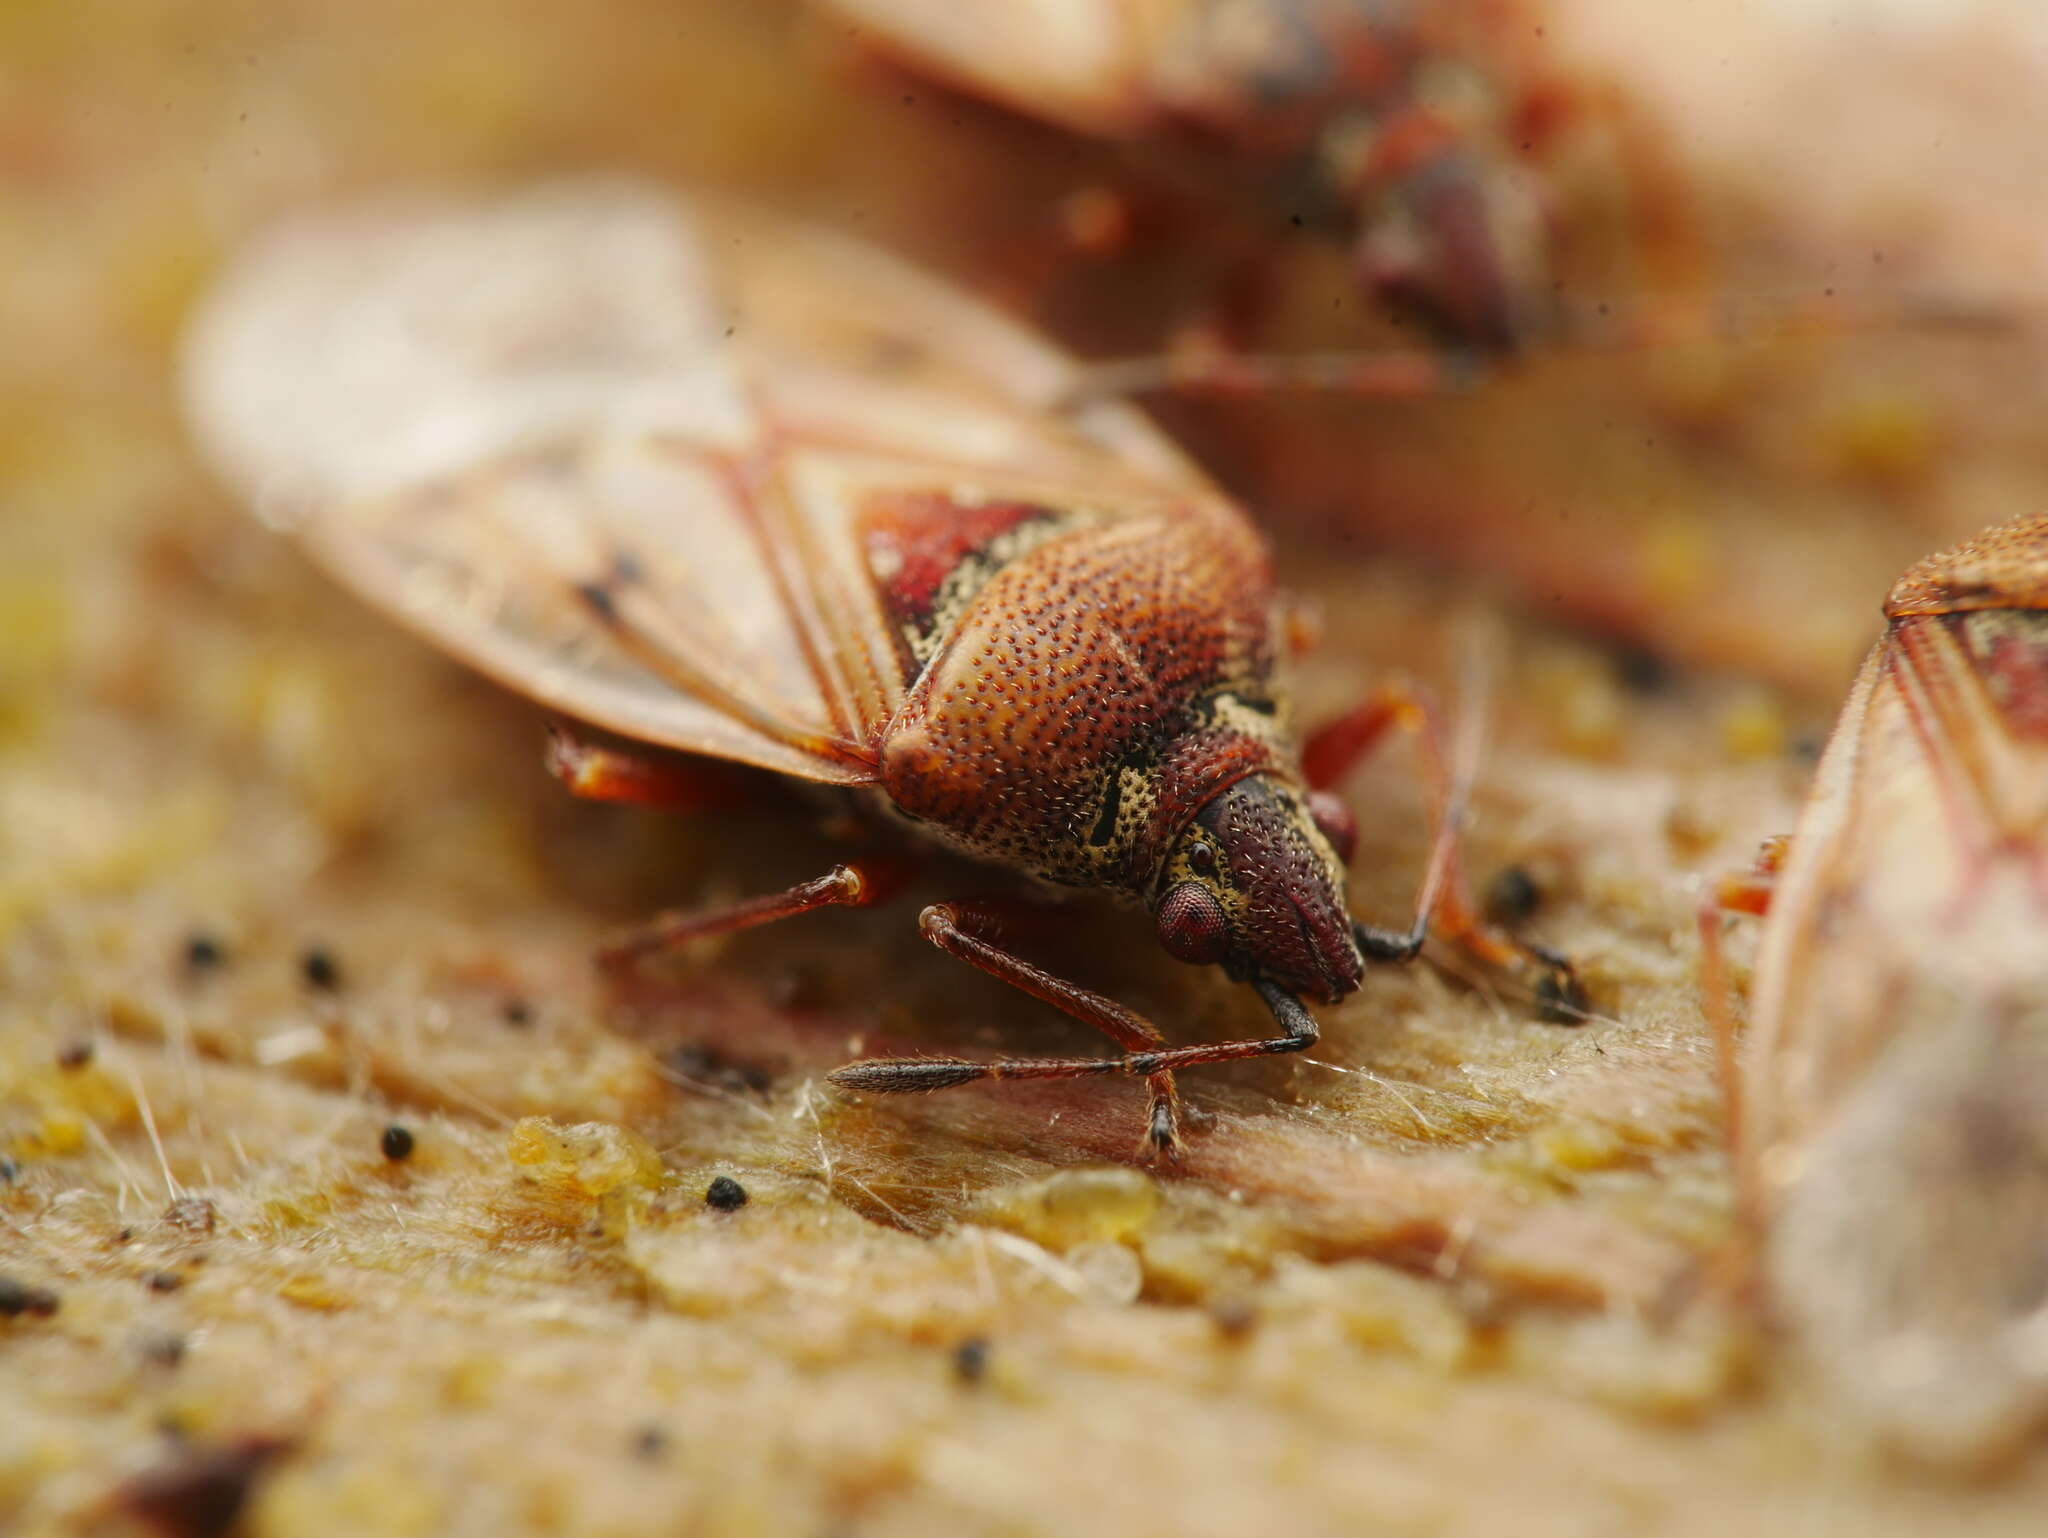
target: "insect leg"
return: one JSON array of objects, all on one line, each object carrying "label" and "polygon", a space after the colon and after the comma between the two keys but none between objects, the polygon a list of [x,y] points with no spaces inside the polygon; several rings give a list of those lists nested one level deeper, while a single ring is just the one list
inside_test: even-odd
[{"label": "insect leg", "polygon": [[1115,262],[1130,255],[1134,246],[1157,243],[1139,237],[1159,222],[1159,212],[1133,190],[1099,183],[1078,188],[1062,199],[1052,219],[1035,219],[1022,230],[1008,229],[991,245],[976,269],[988,274],[984,287],[988,297],[1015,314],[1043,314],[1063,277],[1079,263]]},{"label": "insect leg", "polygon": [[1321,791],[1341,781],[1392,728],[1413,734],[1427,787],[1432,834],[1431,853],[1412,922],[1405,930],[1392,930],[1365,924],[1354,924],[1354,937],[1368,960],[1411,961],[1433,934],[1489,968],[1516,973],[1536,969],[1535,995],[1546,1016],[1570,1024],[1586,1018],[1589,1003],[1568,959],[1548,948],[1511,936],[1485,923],[1468,895],[1459,868],[1457,841],[1462,819],[1462,787],[1454,782],[1447,766],[1443,729],[1431,698],[1410,682],[1396,681],[1383,685],[1357,707],[1311,734],[1301,756],[1309,785]]},{"label": "insect leg", "polygon": [[1129,1056],[1113,1059],[1011,1059],[989,1064],[942,1058],[873,1059],[848,1065],[829,1075],[835,1083],[858,1089],[886,1092],[932,1090],[981,1079],[1069,1077],[1127,1073],[1148,1078],[1151,1096],[1144,1150],[1171,1159],[1179,1157],[1180,1102],[1170,1066],[1131,1066],[1160,1056],[1167,1040],[1154,1024],[1124,1006],[1029,963],[998,944],[1002,911],[992,902],[963,902],[928,905],[918,919],[923,935],[942,950],[1091,1026],[1128,1050]]},{"label": "insect leg", "polygon": [[1151,1024],[1112,1001],[1067,983],[981,941],[979,954],[955,942],[972,940],[953,927],[944,940],[933,930],[931,916],[946,904],[925,910],[926,934],[951,952],[1085,1021],[1134,1049],[1122,1056],[1107,1058],[1006,1058],[988,1062],[939,1057],[873,1059],[848,1065],[830,1074],[832,1082],[854,1089],[883,1093],[931,1091],[977,1081],[1143,1076],[1154,1084],[1154,1100],[1146,1148],[1170,1158],[1178,1159],[1177,1098],[1171,1079],[1177,1069],[1308,1050],[1319,1041],[1319,1025],[1300,1000],[1272,983],[1253,983],[1284,1032],[1280,1036],[1168,1047]]},{"label": "insect leg", "polygon": [[1346,777],[1380,741],[1389,729],[1396,728],[1416,733],[1426,772],[1434,785],[1447,784],[1441,737],[1430,702],[1416,686],[1405,682],[1390,682],[1379,687],[1363,703],[1311,733],[1303,747],[1303,770],[1311,789],[1329,789]]},{"label": "insect leg", "polygon": [[702,912],[663,914],[598,952],[599,966],[615,974],[629,971],[649,956],[675,949],[695,939],[742,930],[827,906],[871,906],[890,899],[902,889],[915,869],[915,862],[887,856],[865,858],[839,865],[822,876],[773,893]]},{"label": "insect leg", "polygon": [[1362,400],[1406,400],[1462,393],[1479,381],[1487,356],[1503,351],[1483,338],[1472,348],[1418,346],[1301,353],[1266,353],[1247,350],[1275,311],[1283,287],[1273,246],[1260,243],[1237,250],[1210,301],[1178,326],[1159,353],[1082,363],[1059,404],[1072,405],[1093,400],[1157,392],[1265,396],[1286,391],[1329,393]]},{"label": "insect leg", "polygon": [[1066,410],[1097,401],[1158,392],[1264,397],[1283,390],[1331,393],[1359,399],[1392,400],[1426,399],[1468,391],[1481,377],[1482,367],[1470,354],[1419,349],[1287,354],[1255,354],[1189,347],[1169,353],[1088,362],[1075,368],[1050,406]]},{"label": "insect leg", "polygon": [[[1728,976],[1722,936],[1723,915],[1741,913],[1760,916],[1767,912],[1789,841],[1781,837],[1767,841],[1750,871],[1721,877],[1704,891],[1696,913],[1701,945],[1700,978],[1703,1007],[1714,1038],[1717,1074],[1722,1091],[1726,1140],[1731,1151],[1740,1149],[1744,1109],[1738,1062],[1732,985]],[[1764,1210],[1761,1193],[1755,1187],[1752,1161],[1738,1158],[1738,1205],[1750,1232],[1759,1232]]]},{"label": "insect leg", "polygon": [[762,777],[743,768],[717,761],[608,745],[584,738],[571,723],[551,722],[545,766],[575,796],[598,801],[649,806],[676,811],[730,811],[754,805],[766,798]]},{"label": "insect leg", "polygon": [[1761,916],[1768,912],[1779,874],[1790,849],[1790,836],[1779,835],[1764,841],[1750,870],[1721,876],[1709,890],[1702,909]]}]

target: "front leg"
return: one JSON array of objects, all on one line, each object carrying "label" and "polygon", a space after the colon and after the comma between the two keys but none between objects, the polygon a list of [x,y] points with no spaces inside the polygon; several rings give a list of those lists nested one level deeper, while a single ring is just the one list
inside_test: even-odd
[{"label": "front leg", "polygon": [[1319,1040],[1316,1022],[1299,1000],[1270,984],[1255,984],[1286,1034],[1278,1037],[1172,1047],[1154,1024],[1117,1002],[1038,968],[995,943],[996,910],[989,904],[951,903],[928,906],[920,916],[920,929],[936,946],[1102,1032],[1127,1050],[1124,1056],[1104,1058],[1002,1058],[988,1063],[948,1057],[879,1058],[849,1064],[828,1076],[836,1085],[876,1093],[926,1092],[984,1080],[1026,1080],[1113,1076],[1145,1077],[1151,1087],[1151,1106],[1141,1154],[1177,1162],[1180,1154],[1180,1104],[1173,1073],[1184,1067],[1305,1050]]},{"label": "front leg", "polygon": [[1533,991],[1547,1018],[1575,1025],[1589,1016],[1588,1000],[1569,960],[1556,952],[1498,929],[1482,920],[1468,894],[1460,871],[1459,844],[1467,786],[1452,777],[1446,756],[1444,730],[1433,701],[1416,686],[1398,680],[1382,686],[1359,706],[1311,734],[1303,750],[1304,775],[1319,798],[1326,797],[1391,730],[1414,737],[1425,783],[1432,838],[1430,855],[1411,925],[1398,931],[1359,923],[1353,933],[1368,960],[1407,961],[1418,955],[1428,937],[1441,940],[1491,970],[1524,977],[1534,971]]},{"label": "front leg", "polygon": [[828,1077],[841,1086],[879,1092],[923,1091],[992,1078],[1050,1078],[1125,1073],[1147,1077],[1151,1104],[1141,1154],[1177,1162],[1180,1148],[1180,1101],[1171,1069],[1131,1066],[1167,1047],[1166,1038],[1150,1021],[1108,998],[1048,972],[1022,959],[999,944],[1004,908],[998,903],[982,901],[932,904],[919,915],[920,930],[935,946],[1103,1033],[1132,1054],[1115,1060],[1007,1059],[986,1065],[949,1058],[872,1059],[845,1066]]},{"label": "front leg", "polygon": [[1732,985],[1729,978],[1722,938],[1722,919],[1727,914],[1767,915],[1789,846],[1789,839],[1782,836],[1766,840],[1750,870],[1721,876],[1703,891],[1696,914],[1700,943],[1700,978],[1703,1006],[1714,1041],[1717,1073],[1722,1088],[1726,1143],[1736,1157],[1738,1206],[1749,1233],[1761,1232],[1765,1203],[1754,1172],[1754,1161],[1743,1156],[1745,1106],[1740,1071]]}]

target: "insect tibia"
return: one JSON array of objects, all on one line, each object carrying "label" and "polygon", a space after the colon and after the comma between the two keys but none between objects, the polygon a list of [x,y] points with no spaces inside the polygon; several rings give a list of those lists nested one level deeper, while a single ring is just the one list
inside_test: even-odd
[{"label": "insect tibia", "polygon": [[877,1059],[850,1064],[833,1071],[827,1077],[833,1084],[846,1088],[875,1093],[929,1092],[957,1086],[993,1076],[989,1066],[960,1059],[928,1057],[924,1058]]}]

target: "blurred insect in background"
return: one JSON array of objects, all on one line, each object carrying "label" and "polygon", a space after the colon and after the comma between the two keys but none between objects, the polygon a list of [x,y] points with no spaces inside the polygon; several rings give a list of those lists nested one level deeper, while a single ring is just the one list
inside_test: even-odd
[{"label": "blurred insect in background", "polygon": [[[1176,1069],[1310,1047],[1318,1033],[1306,1002],[1335,1002],[1358,988],[1367,959],[1412,959],[1431,934],[1526,978],[1556,1011],[1583,1008],[1568,964],[1481,926],[1461,898],[1454,854],[1459,795],[1419,699],[1388,688],[1298,748],[1275,670],[1279,645],[1268,549],[1248,521],[1134,410],[1112,402],[1064,406],[1077,365],[991,312],[883,254],[781,219],[600,179],[473,204],[396,207],[308,218],[263,240],[225,280],[191,338],[187,391],[197,432],[227,475],[357,593],[488,674],[563,714],[640,742],[856,792],[874,820],[1058,886],[1102,889],[1149,910],[1166,951],[1251,984],[1280,1027],[1272,1037],[1181,1046],[1119,1003],[1040,969],[1007,948],[1001,902],[937,902],[919,917],[931,943],[1108,1035],[1120,1050],[1107,1058],[867,1060],[833,1076],[855,1090],[926,1091],[980,1080],[1132,1075],[1149,1081],[1145,1151],[1173,1157],[1181,1142]],[[1397,932],[1353,922],[1343,892],[1356,824],[1331,787],[1389,727],[1418,728],[1431,775],[1436,834],[1415,921]],[[681,943],[832,905],[872,905],[901,889],[904,861],[883,855],[721,911],[666,917],[607,954],[620,969]],[[701,798],[682,762],[563,733],[551,762],[586,797],[683,806]]]},{"label": "blurred insect in background", "polygon": [[[1842,1409],[1892,1443],[1934,1461],[1971,1464],[2008,1452],[2048,1414],[2048,515],[2006,524],[1924,560],[1901,576],[1884,604],[1889,626],[1861,669],[1790,842],[1773,843],[1751,875],[1721,883],[1702,912],[1707,1005],[1724,1047],[1741,1201],[1770,1308],[1818,1368]],[[1721,911],[1766,912],[1750,993],[1748,1037],[1736,1062],[1720,936]]]},{"label": "blurred insect in background", "polygon": [[[1343,241],[1356,283],[1396,314],[1422,319],[1445,341],[1482,352],[1511,352],[1552,318],[1551,208],[1545,206],[1543,161],[1570,129],[1614,105],[1550,66],[1535,16],[1518,0],[898,0],[824,0],[855,23],[857,40],[904,65],[1038,119],[1121,146],[1164,183],[1196,192],[1211,208],[1241,207],[1280,236],[1311,235]],[[1113,251],[1129,238],[1131,201],[1091,187],[1068,201],[1072,248]],[[1272,297],[1262,286],[1271,237],[1245,263],[1210,323],[1224,342],[1240,343]],[[1630,196],[1647,234],[1674,215],[1641,126],[1618,141],[1629,159]]]},{"label": "blurred insect in background", "polygon": [[[1532,608],[1657,657],[1755,673],[1826,695],[1865,643],[1861,597],[1926,545],[1925,527],[1964,531],[1940,503],[1900,511],[1938,478],[1930,446],[1984,430],[1996,413],[1941,367],[1886,369],[1870,348],[1809,344],[1907,332],[1997,335],[2014,329],[1995,280],[1976,292],[1970,262],[1915,268],[1908,229],[1849,240],[1749,153],[1740,172],[1712,152],[1756,111],[1746,80],[1796,71],[1876,68],[1849,7],[1825,25],[1808,5],[1657,7],[1528,0],[814,0],[827,28],[869,54],[1111,149],[1116,166],[1038,146],[1039,161],[1082,163],[1060,253],[999,221],[975,281],[1100,356],[1076,388],[1122,398],[1156,392],[1183,442],[1274,525],[1491,576]],[[1488,387],[1443,411],[1364,411],[1341,398],[1415,401],[1462,392],[1481,379]],[[1837,168],[1873,211],[1899,200],[1867,169]],[[1900,112],[1899,97],[1877,92],[1858,104],[1880,138]],[[1674,70],[1701,75],[1706,120],[1661,76]],[[1784,505],[1788,475],[1807,479],[1796,517]],[[1841,582],[1811,582],[1814,561],[1838,563]],[[1306,387],[1326,396],[1314,405],[1274,397]],[[1090,254],[1110,260],[1063,288]]]}]

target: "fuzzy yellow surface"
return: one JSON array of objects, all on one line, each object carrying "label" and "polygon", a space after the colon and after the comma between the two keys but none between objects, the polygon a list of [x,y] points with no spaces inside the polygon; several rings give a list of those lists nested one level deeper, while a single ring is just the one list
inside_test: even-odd
[{"label": "fuzzy yellow surface", "polygon": [[[1531,929],[1581,962],[1599,1017],[1561,1028],[1521,1000],[1425,967],[1377,974],[1327,1020],[1315,1054],[1188,1078],[1200,1125],[1182,1172],[1132,1168],[1140,1101],[1120,1083],[862,1102],[827,1089],[822,1073],[864,1050],[1075,1050],[1087,1037],[930,950],[911,923],[917,903],[991,878],[945,865],[894,909],[814,918],[693,953],[663,992],[628,1009],[599,989],[588,958],[602,934],[655,908],[775,889],[839,857],[811,811],[700,823],[573,804],[542,772],[535,714],[355,607],[206,480],[183,443],[169,380],[175,338],[197,288],[263,214],[347,189],[613,165],[750,185],[963,269],[1042,213],[1090,152],[857,61],[841,36],[779,4],[110,4],[109,0],[0,7],[0,1276],[31,1294],[0,1326],[0,1524],[18,1532],[217,1532],[226,1491],[247,1534],[1411,1534],[2038,1533],[2048,1474],[2026,1466],[1982,1486],[1903,1476],[1840,1430],[1715,1279],[1732,1205],[1690,931],[1694,885],[1790,824],[1815,712],[1752,684],[1622,677],[1601,647],[1548,627],[1490,599],[1331,538],[1283,537],[1282,567],[1322,608],[1325,641],[1299,678],[1310,718],[1348,704],[1384,665],[1451,682],[1474,620],[1504,625],[1469,862],[1479,879],[1516,860],[1544,892]],[[1245,991],[1159,957],[1138,917],[1092,911],[1044,956],[1194,1038],[1241,1031],[1257,1006]],[[1423,858],[1420,794],[1398,748],[1357,776],[1360,914],[1400,922]],[[1675,610],[1716,546],[1702,500],[1642,508],[1646,578]],[[1883,401],[1848,411],[1842,452],[1890,489],[1927,440],[1919,418]],[[1808,578],[1828,614],[1875,612],[1855,562]],[[1877,490],[1860,506],[1893,544],[1933,544]],[[2039,490],[2010,459],[1984,458],[1975,484]]]}]

